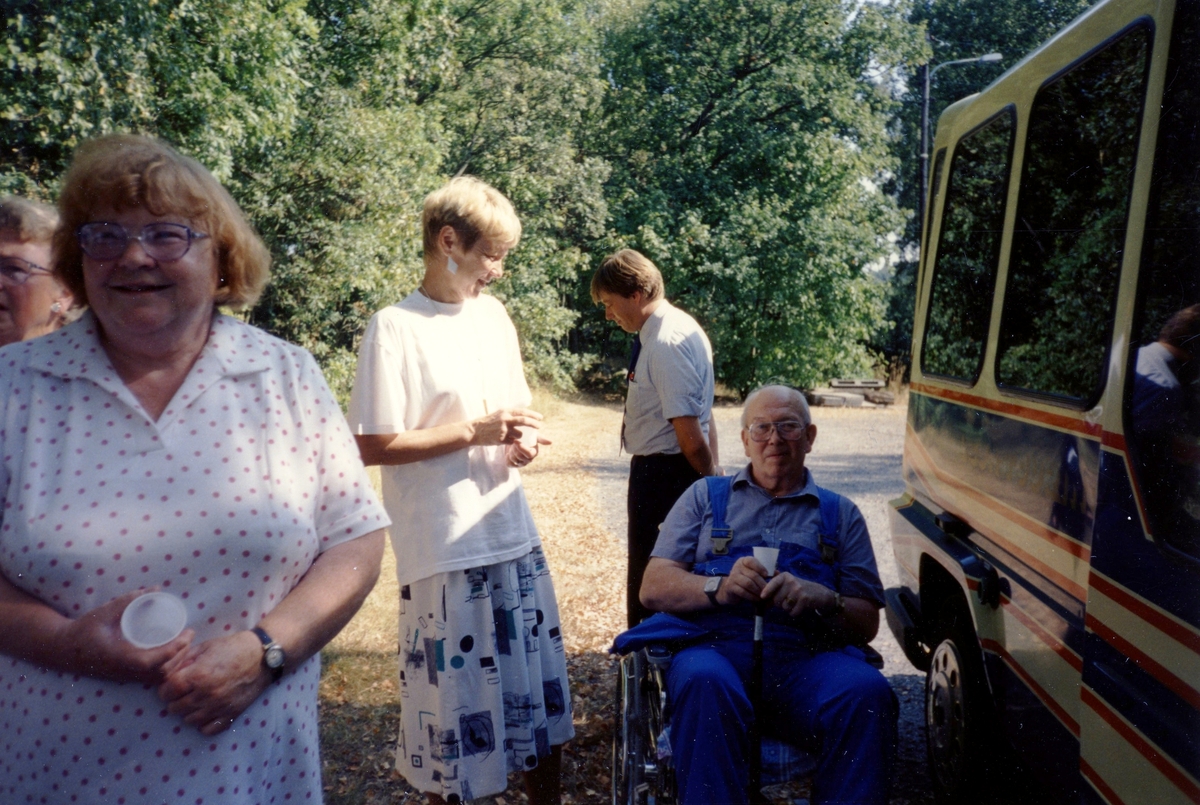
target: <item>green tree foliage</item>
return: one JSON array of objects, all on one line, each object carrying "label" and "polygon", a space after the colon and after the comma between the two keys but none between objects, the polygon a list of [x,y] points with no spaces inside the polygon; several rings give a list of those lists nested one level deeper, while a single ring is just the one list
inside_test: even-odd
[{"label": "green tree foliage", "polygon": [[571,306],[578,285],[594,259],[592,244],[604,236],[608,210],[603,184],[609,173],[607,161],[583,151],[581,144],[607,88],[600,75],[595,28],[585,3],[574,0],[460,0],[449,7],[452,58],[449,69],[426,75],[418,93],[437,107],[446,139],[446,172],[476,174],[497,185],[513,202],[525,226],[521,244],[506,261],[507,276],[493,290],[505,302],[520,334],[527,370],[536,378],[559,389],[573,388],[574,380],[591,361],[590,349],[570,350],[568,338],[580,315]]},{"label": "green tree foliage", "polygon": [[300,2],[265,2],[254,0],[158,3],[141,0],[98,0],[86,3],[4,3],[6,79],[0,87],[0,117],[4,126],[4,150],[0,154],[0,188],[44,195],[50,192],[80,140],[117,130],[152,133],[166,138],[203,161],[222,181],[229,181],[241,151],[287,138],[298,116],[306,38],[314,32]]},{"label": "green tree foliage", "polygon": [[1097,390],[1104,371],[1124,247],[1149,53],[1149,30],[1139,27],[1040,91],[1031,108],[1027,151],[1015,232],[997,354],[997,382],[1085,400]]},{"label": "green tree foliage", "polygon": [[[908,17],[912,24],[926,28],[929,65],[1000,51],[1004,58],[1000,63],[950,67],[937,73],[932,82],[930,97],[930,128],[932,134],[941,111],[950,104],[981,89],[1085,10],[1095,0],[916,0]],[[888,187],[908,214],[899,243],[901,261],[895,266],[887,301],[886,313],[872,336],[872,345],[900,371],[906,371],[911,344],[920,223],[917,219],[919,172],[919,129],[922,95],[919,67],[925,60],[909,61],[900,77],[906,89],[902,96],[902,107],[893,125],[896,137],[894,148],[901,164]]]},{"label": "green tree foliage", "polygon": [[939,251],[934,270],[922,357],[923,372],[951,376],[974,382],[982,365],[990,318],[1000,242],[1012,140],[1015,135],[1016,117],[1006,110],[959,142],[951,164],[949,186],[944,206]]},{"label": "green tree foliage", "polygon": [[603,254],[622,244],[641,248],[663,267],[674,299],[702,319],[715,343],[719,377],[739,390],[771,377],[809,385],[870,366],[866,342],[883,303],[880,287],[863,273],[901,223],[896,207],[879,189],[896,167],[889,153],[892,68],[918,60],[922,46],[903,5],[845,0],[738,2],[734,0],[295,0],[114,0],[54,4],[4,0],[6,80],[0,87],[0,189],[51,199],[74,146],[87,137],[120,129],[158,135],[200,159],[228,186],[272,248],[274,281],[249,319],[315,352],[340,396],[348,389],[357,341],[370,314],[414,289],[422,270],[418,216],[422,197],[453,174],[470,172],[496,185],[512,198],[527,229],[496,292],[510,307],[533,379],[566,389],[614,335],[588,299],[586,277]]},{"label": "green tree foliage", "polygon": [[612,86],[606,104],[602,145],[614,163],[609,193],[617,235],[655,260],[664,271],[670,296],[702,321],[714,343],[718,377],[742,392],[771,377],[811,386],[840,374],[869,371],[871,361],[864,344],[881,309],[882,290],[863,273],[866,265],[886,252],[885,234],[901,225],[896,209],[878,187],[892,168],[886,124],[893,105],[882,75],[888,67],[918,54],[919,38],[894,7],[824,0],[744,3],[733,0],[662,0],[629,10],[608,32],[604,51]]},{"label": "green tree foliage", "polygon": [[272,0],[101,0],[49,10],[44,3],[5,3],[8,80],[0,89],[0,110],[7,148],[0,155],[0,189],[49,198],[79,141],[109,131],[134,131],[162,137],[207,164],[230,189],[266,240],[274,257],[273,280],[250,320],[315,352],[338,395],[345,397],[352,376],[356,343],[370,314],[414,289],[421,274],[419,219],[421,198],[455,172],[473,172],[510,193],[528,227],[525,242],[509,261],[514,276],[497,291],[508,298],[534,377],[565,388],[587,359],[564,350],[564,339],[576,317],[566,303],[588,258],[583,245],[602,234],[606,210],[601,185],[607,170],[602,160],[581,157],[573,139],[602,93],[588,17],[579,3],[514,0]]},{"label": "green tree foliage", "polygon": [[430,9],[373,0],[319,0],[306,5],[316,33],[308,45],[301,115],[289,140],[249,153],[241,169],[242,203],[270,245],[275,258],[272,283],[249,320],[315,353],[336,393],[345,398],[352,382],[357,344],[367,320],[378,309],[397,301],[418,284],[421,273],[419,212],[422,196],[441,183],[441,125],[421,108],[412,85],[418,78],[414,63],[433,69],[439,60],[431,43],[442,19]]}]

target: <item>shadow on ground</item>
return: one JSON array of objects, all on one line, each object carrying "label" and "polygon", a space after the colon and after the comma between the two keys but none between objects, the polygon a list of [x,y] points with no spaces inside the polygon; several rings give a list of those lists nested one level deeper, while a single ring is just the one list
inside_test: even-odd
[{"label": "shadow on ground", "polygon": [[[325,652],[320,696],[325,798],[328,805],[376,805],[425,802],[393,769],[399,711],[394,656],[377,652]],[[563,802],[596,805],[610,802],[610,757],[614,715],[615,663],[606,653],[592,652],[568,654],[576,738],[564,749]],[[890,805],[929,805],[933,803],[925,761],[925,739],[922,713],[924,677],[914,673],[888,677],[901,707],[899,746]],[[513,775],[507,792],[475,801],[484,805],[528,802],[517,776]]]},{"label": "shadow on ground", "polygon": [[[376,805],[426,802],[393,769],[400,710],[394,656],[376,652],[325,651],[322,657],[324,665],[320,690],[320,727],[326,805]],[[563,800],[564,804],[597,805],[610,802],[610,743],[613,725],[614,662],[606,653],[594,652],[568,654],[567,661],[572,687],[573,714],[576,736],[564,749]],[[510,775],[508,791],[500,795],[473,800],[480,805],[499,805],[528,802],[518,775]]]}]

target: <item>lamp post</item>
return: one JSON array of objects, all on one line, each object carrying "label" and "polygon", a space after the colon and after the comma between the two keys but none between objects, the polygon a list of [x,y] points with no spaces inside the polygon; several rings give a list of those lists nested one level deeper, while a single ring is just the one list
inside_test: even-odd
[{"label": "lamp post", "polygon": [[924,241],[924,229],[926,218],[926,207],[929,189],[929,152],[930,148],[929,123],[930,88],[932,77],[939,70],[946,67],[973,64],[995,63],[1003,58],[1002,54],[994,52],[980,56],[943,62],[932,67],[927,63],[920,66],[922,85],[922,103],[920,139],[920,195],[918,208],[919,218],[919,237]]}]

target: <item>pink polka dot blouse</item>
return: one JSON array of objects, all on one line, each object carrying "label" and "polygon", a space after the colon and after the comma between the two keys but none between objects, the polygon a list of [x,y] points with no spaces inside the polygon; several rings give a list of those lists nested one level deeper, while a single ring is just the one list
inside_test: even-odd
[{"label": "pink polka dot blouse", "polygon": [[[156,584],[184,599],[197,642],[252,627],[288,593],[322,550],[388,526],[343,417],[310,354],[232,318],[217,316],[202,354],[158,422],[152,422],[112,368],[98,340],[94,320],[87,316],[52,335],[0,349],[0,567],[8,580],[65,615],[78,616],[124,592]],[[112,803],[116,804],[320,802],[321,790],[316,714],[319,655],[264,692],[232,729],[209,739],[167,711],[153,689],[49,671],[10,657],[0,655],[0,803]]]}]

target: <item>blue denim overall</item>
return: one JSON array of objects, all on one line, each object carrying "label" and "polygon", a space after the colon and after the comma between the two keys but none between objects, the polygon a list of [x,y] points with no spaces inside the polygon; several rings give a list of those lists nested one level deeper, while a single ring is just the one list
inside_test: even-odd
[{"label": "blue denim overall", "polygon": [[[887,776],[894,745],[896,702],[887,681],[852,647],[834,651],[812,639],[805,619],[793,620],[777,607],[767,612],[764,630],[765,644],[763,730],[802,747],[819,757],[813,783],[813,803],[886,803]],[[672,748],[681,805],[747,802],[748,770],[748,725],[756,716],[744,690],[752,659],[753,605],[749,603],[688,614],[685,618],[661,613],[619,636],[613,648],[622,654],[653,642],[672,644],[676,651],[668,673]],[[784,542],[775,569],[838,590],[839,564],[839,495],[818,488],[821,517],[817,549]],[[738,558],[752,553],[752,545],[731,547],[732,534],[724,519],[732,478],[710,476],[707,480],[713,520],[711,546],[692,572],[703,575],[727,575]]]}]

